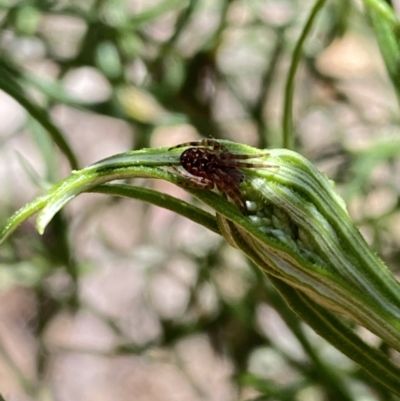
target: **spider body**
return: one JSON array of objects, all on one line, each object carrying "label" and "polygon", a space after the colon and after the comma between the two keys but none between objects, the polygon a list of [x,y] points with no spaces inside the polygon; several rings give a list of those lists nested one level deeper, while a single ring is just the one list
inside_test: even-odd
[{"label": "spider body", "polygon": [[246,201],[240,190],[240,185],[244,181],[245,175],[241,168],[248,168],[265,167],[265,164],[259,164],[242,161],[247,159],[251,159],[256,157],[265,156],[265,154],[259,155],[244,155],[231,153],[225,146],[221,145],[218,141],[210,139],[206,139],[198,141],[184,143],[173,147],[175,148],[191,146],[181,154],[180,159],[181,165],[186,172],[178,172],[188,180],[187,185],[198,188],[207,189],[211,190],[215,188],[226,195],[240,208],[243,213],[247,213]]}]

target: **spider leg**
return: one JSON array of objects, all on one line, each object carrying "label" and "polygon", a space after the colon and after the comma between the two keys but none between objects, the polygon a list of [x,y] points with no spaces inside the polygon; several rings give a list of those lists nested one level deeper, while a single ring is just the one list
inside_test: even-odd
[{"label": "spider leg", "polygon": [[197,147],[210,147],[218,153],[222,150],[228,152],[228,150],[216,140],[212,139],[202,139],[200,140],[187,142],[176,145],[168,149],[168,150],[172,150],[172,149],[190,146]]},{"label": "spider leg", "polygon": [[264,157],[268,155],[268,153],[251,155],[238,154],[234,154],[227,151],[226,153],[225,151],[220,154],[220,158],[222,159],[223,163],[226,167],[247,168],[263,168],[276,167],[276,164],[260,163],[248,162],[244,162],[241,160],[247,160],[251,159]]},{"label": "spider leg", "polygon": [[219,171],[218,174],[214,174],[214,182],[218,190],[223,193],[227,195],[240,210],[245,214],[247,214],[247,210],[245,198],[240,190],[239,186],[242,180],[238,181],[234,179],[237,177],[231,177],[228,173],[223,171]]},{"label": "spider leg", "polygon": [[190,142],[185,142],[171,147],[167,150],[170,150],[183,147],[194,146],[198,146],[200,141],[192,141]]},{"label": "spider leg", "polygon": [[274,167],[277,168],[278,166],[274,164],[262,163],[241,162],[236,162],[233,160],[231,161],[224,161],[224,165],[227,167],[246,168],[270,168]]},{"label": "spider leg", "polygon": [[251,155],[243,154],[237,154],[229,152],[221,154],[222,158],[226,159],[243,160],[248,159],[261,158],[269,155],[269,153],[264,153]]},{"label": "spider leg", "polygon": [[203,177],[198,177],[184,171],[179,170],[176,166],[171,165],[170,167],[172,167],[175,172],[181,177],[185,179],[181,184],[188,187],[200,189],[212,189],[215,187],[215,183],[213,181]]},{"label": "spider leg", "polygon": [[224,147],[221,143],[214,139],[204,139],[200,141],[202,146],[207,146],[212,147],[212,148],[215,152],[219,154],[222,150],[222,153],[227,152],[228,152],[228,149]]},{"label": "spider leg", "polygon": [[233,202],[242,212],[242,213],[247,214],[247,210],[246,203],[245,199],[239,188],[236,186],[231,186],[233,187],[226,188],[225,191],[226,194]]}]

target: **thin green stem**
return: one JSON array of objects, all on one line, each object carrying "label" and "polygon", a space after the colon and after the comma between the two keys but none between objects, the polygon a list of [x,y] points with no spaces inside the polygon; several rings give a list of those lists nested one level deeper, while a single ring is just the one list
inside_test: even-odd
[{"label": "thin green stem", "polygon": [[305,41],[310,32],[316,18],[319,12],[325,4],[326,0],[317,0],[313,8],[294,50],[291,63],[289,70],[285,87],[284,108],[282,123],[283,131],[283,148],[293,149],[293,106],[294,86],[295,76],[301,59]]},{"label": "thin green stem", "polygon": [[216,234],[220,234],[220,231],[214,216],[209,213],[186,202],[166,194],[161,193],[157,191],[146,188],[124,184],[104,184],[93,188],[88,191],[89,192],[99,193],[130,198],[144,201],[151,204],[161,207],[174,212],[193,221],[203,226]]}]

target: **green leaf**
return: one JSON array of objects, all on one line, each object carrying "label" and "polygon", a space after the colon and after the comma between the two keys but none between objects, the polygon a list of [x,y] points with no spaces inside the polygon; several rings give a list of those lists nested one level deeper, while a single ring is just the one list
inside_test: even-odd
[{"label": "green leaf", "polygon": [[[227,141],[220,141],[230,154],[229,161],[235,160],[235,155],[257,159],[253,168],[243,168],[245,179],[240,188],[248,203],[248,216],[222,194],[194,187],[190,178],[177,172],[183,148],[172,149],[162,148],[127,152],[103,160],[79,171],[74,171],[71,176],[53,187],[49,192],[27,205],[11,217],[1,236],[2,241],[26,218],[41,209],[36,224],[41,234],[51,218],[68,202],[83,192],[94,191],[144,200],[177,212],[216,232],[221,232],[231,245],[243,251],[265,274],[295,312],[322,336],[365,369],[367,373],[396,394],[400,395],[400,370],[381,352],[363,342],[355,332],[334,315],[342,315],[367,328],[396,350],[400,351],[400,286],[387,268],[366,243],[349,217],[343,201],[336,193],[332,184],[307,160],[295,152],[284,149],[274,149],[267,152]],[[183,187],[217,212],[217,220],[210,214],[177,199],[151,190],[119,184],[103,185],[108,182],[135,177],[147,177],[167,180]]]}]

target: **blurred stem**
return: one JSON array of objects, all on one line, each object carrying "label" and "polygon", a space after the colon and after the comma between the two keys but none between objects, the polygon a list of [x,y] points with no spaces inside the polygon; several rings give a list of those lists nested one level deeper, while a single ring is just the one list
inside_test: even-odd
[{"label": "blurred stem", "polygon": [[104,184],[88,190],[90,192],[99,193],[130,198],[132,199],[141,200],[154,205],[165,208],[191,220],[207,228],[211,231],[217,234],[221,234],[219,228],[213,215],[186,202],[178,199],[171,196],[154,190],[136,186],[123,184]]},{"label": "blurred stem", "polygon": [[163,0],[151,6],[144,11],[138,13],[130,18],[127,27],[130,28],[135,27],[135,29],[144,24],[149,23],[160,17],[169,11],[176,10],[177,7],[187,7],[188,0]]},{"label": "blurred stem", "polygon": [[175,29],[173,34],[170,39],[165,46],[168,50],[172,48],[176,43],[180,37],[185,28],[188,24],[190,22],[190,18],[195,10],[200,0],[189,0],[189,4],[180,14],[175,25]]},{"label": "blurred stem", "polygon": [[25,94],[23,89],[19,84],[15,77],[9,73],[4,67],[4,65],[0,65],[0,89],[4,91],[20,104],[33,118],[39,122],[52,138],[55,143],[66,156],[70,164],[72,169],[77,169],[79,168],[77,159],[72,149],[59,129],[53,123],[50,119],[50,117],[46,109],[42,108],[29,99]]},{"label": "blurred stem", "polygon": [[369,10],[373,10],[380,18],[384,20],[388,23],[392,25],[392,26],[398,33],[400,28],[399,24],[399,20],[395,14],[394,15],[393,8],[386,1],[382,0],[363,0],[366,6]]},{"label": "blurred stem", "polygon": [[319,12],[325,4],[326,0],[317,0],[312,9],[306,24],[294,49],[285,87],[285,96],[284,100],[282,125],[283,129],[283,147],[285,148],[292,149],[294,145],[293,136],[293,101],[294,91],[295,77],[302,55],[304,44],[310,32],[316,18]]},{"label": "blurred stem", "polygon": [[399,102],[400,104],[400,22],[395,15],[394,10],[384,2],[375,0],[370,0],[366,2],[365,0],[367,13],[371,21],[379,47],[385,63],[389,76],[393,83],[393,87],[396,93]]},{"label": "blurred stem", "polygon": [[[260,92],[255,104],[251,109],[251,113],[257,125],[258,137],[258,146],[262,149],[268,148],[269,142],[267,135],[268,133],[268,118],[264,118],[264,112],[267,108],[268,101],[270,98],[270,90],[274,81],[274,77],[277,71],[278,64],[282,55],[284,47],[284,29],[282,28],[277,30],[277,35],[275,45],[268,58],[268,64],[261,78]],[[249,108],[248,104],[245,108]],[[240,100],[240,97],[236,97]]]},{"label": "blurred stem", "polygon": [[314,375],[319,377],[319,382],[324,385],[325,389],[332,397],[332,399],[349,400],[354,400],[348,393],[344,384],[340,377],[333,371],[328,363],[325,363],[318,353],[313,347],[305,334],[300,322],[279,293],[275,287],[269,286],[270,288],[265,283],[265,287],[269,294],[268,298],[272,306],[278,311],[280,315],[302,346],[304,350],[312,362],[313,367],[312,372]]}]

